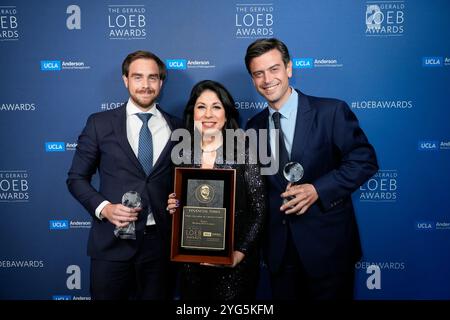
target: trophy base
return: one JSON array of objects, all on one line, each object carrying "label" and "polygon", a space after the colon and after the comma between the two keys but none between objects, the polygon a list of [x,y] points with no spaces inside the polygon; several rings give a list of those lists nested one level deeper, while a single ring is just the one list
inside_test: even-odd
[{"label": "trophy base", "polygon": [[129,240],[136,240],[136,237],[134,225],[131,224],[127,227],[121,228],[117,228],[114,230],[114,234],[117,238]]},{"label": "trophy base", "polygon": [[132,240],[136,240],[136,236],[135,234],[125,233],[117,233],[116,236],[117,237],[121,239]]}]

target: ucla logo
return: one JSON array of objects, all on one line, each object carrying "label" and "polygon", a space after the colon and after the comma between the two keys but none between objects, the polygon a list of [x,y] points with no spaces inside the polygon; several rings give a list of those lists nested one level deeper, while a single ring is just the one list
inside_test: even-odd
[{"label": "ucla logo", "polygon": [[419,141],[418,146],[418,150],[423,151],[431,151],[438,150],[439,141]]},{"label": "ucla logo", "polygon": [[314,66],[314,59],[312,58],[299,58],[297,59],[293,59],[293,68],[299,69],[300,68],[313,68]]},{"label": "ucla logo", "polygon": [[49,61],[51,60],[44,60],[40,62],[41,67],[41,71],[60,71],[61,69],[61,61],[55,60]]},{"label": "ucla logo", "polygon": [[422,66],[425,67],[441,67],[443,64],[443,58],[441,57],[423,57],[422,60]]},{"label": "ucla logo", "polygon": [[52,295],[52,300],[72,300],[72,296],[68,295],[54,295],[53,297]]},{"label": "ucla logo", "polygon": [[174,69],[183,70],[187,69],[187,61],[184,59],[172,59],[170,60],[166,60],[166,63],[167,69]]},{"label": "ucla logo", "polygon": [[433,222],[427,221],[420,221],[415,223],[415,229],[418,230],[432,230],[433,228]]},{"label": "ucla logo", "polygon": [[64,230],[69,229],[69,224],[68,220],[50,220],[49,222],[49,226],[50,230]]},{"label": "ucla logo", "polygon": [[48,152],[63,152],[66,150],[64,142],[46,142],[45,145],[45,151]]}]

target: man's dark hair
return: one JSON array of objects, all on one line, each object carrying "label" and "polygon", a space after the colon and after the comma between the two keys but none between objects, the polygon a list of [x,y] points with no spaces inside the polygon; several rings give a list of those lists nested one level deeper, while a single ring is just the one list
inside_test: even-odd
[{"label": "man's dark hair", "polygon": [[124,60],[122,64],[122,75],[128,77],[129,69],[130,64],[134,61],[138,59],[148,59],[153,60],[157,63],[159,70],[159,74],[160,80],[165,80],[167,74],[166,67],[162,60],[157,56],[151,52],[139,50],[139,51],[134,52],[129,54]]},{"label": "man's dark hair", "polygon": [[254,42],[248,46],[246,53],[245,60],[246,67],[249,73],[251,73],[250,68],[250,64],[253,59],[262,55],[274,49],[278,50],[281,54],[285,67],[289,63],[290,59],[290,55],[287,46],[281,41],[275,38],[262,38],[264,39],[259,39]]}]

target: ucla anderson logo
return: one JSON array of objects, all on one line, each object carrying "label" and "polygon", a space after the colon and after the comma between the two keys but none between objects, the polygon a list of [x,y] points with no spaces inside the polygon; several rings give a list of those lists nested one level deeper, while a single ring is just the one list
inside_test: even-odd
[{"label": "ucla anderson logo", "polygon": [[430,231],[434,229],[434,222],[428,221],[416,221],[415,224],[415,230],[417,230]]},{"label": "ucla anderson logo", "polygon": [[443,57],[423,57],[422,60],[422,66],[425,67],[442,67],[443,65]]},{"label": "ucla anderson logo", "polygon": [[167,69],[183,70],[187,69],[187,60],[185,59],[170,59],[166,60],[166,65]]},{"label": "ucla anderson logo", "polygon": [[167,69],[183,70],[190,69],[201,69],[214,68],[216,67],[210,60],[206,59],[196,60],[198,59],[167,59],[166,61],[166,65]]},{"label": "ucla anderson logo", "polygon": [[45,145],[45,151],[48,152],[62,152],[66,151],[65,143],[63,142],[46,142]]},{"label": "ucla anderson logo", "polygon": [[52,300],[72,300],[72,296],[68,295],[53,295],[52,298]]},{"label": "ucla anderson logo", "polygon": [[67,220],[50,220],[49,223],[49,229],[52,230],[65,230],[69,229],[69,221]]},{"label": "ucla anderson logo", "polygon": [[40,60],[41,71],[61,71],[61,61],[57,60],[42,60],[41,62]]},{"label": "ucla anderson logo", "polygon": [[421,151],[433,151],[438,150],[439,142],[437,141],[432,140],[429,140],[425,141],[419,141],[418,146],[418,150]]},{"label": "ucla anderson logo", "polygon": [[292,59],[293,63],[293,68],[296,69],[312,68],[321,67],[343,67],[343,64],[335,58],[294,58]]},{"label": "ucla anderson logo", "polygon": [[293,67],[296,68],[313,68],[314,66],[314,59],[312,58],[294,58],[293,61]]}]

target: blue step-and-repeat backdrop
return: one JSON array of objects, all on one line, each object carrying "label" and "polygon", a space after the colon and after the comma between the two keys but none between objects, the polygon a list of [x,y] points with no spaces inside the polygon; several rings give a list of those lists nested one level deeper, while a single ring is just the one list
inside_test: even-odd
[{"label": "blue step-and-repeat backdrop", "polygon": [[[357,272],[355,294],[357,299],[450,299],[450,172],[450,25],[448,0],[361,1],[273,0],[217,1],[98,0],[50,1],[0,0],[0,7],[0,272],[0,299],[89,299],[89,259],[85,253],[91,218],[68,192],[65,181],[78,138],[89,114],[118,107],[128,97],[121,78],[121,63],[128,53],[140,49],[153,51],[165,61],[169,70],[159,104],[168,112],[181,116],[191,88],[197,82],[204,79],[213,79],[223,83],[232,93],[244,122],[267,105],[256,92],[244,64],[245,49],[258,37],[278,37],[289,46],[294,66],[293,85],[307,94],[340,98],[350,105],[377,152],[380,171],[353,194],[364,252],[362,260],[355,265]],[[258,298],[270,298],[267,282],[267,271],[263,268]]]}]

